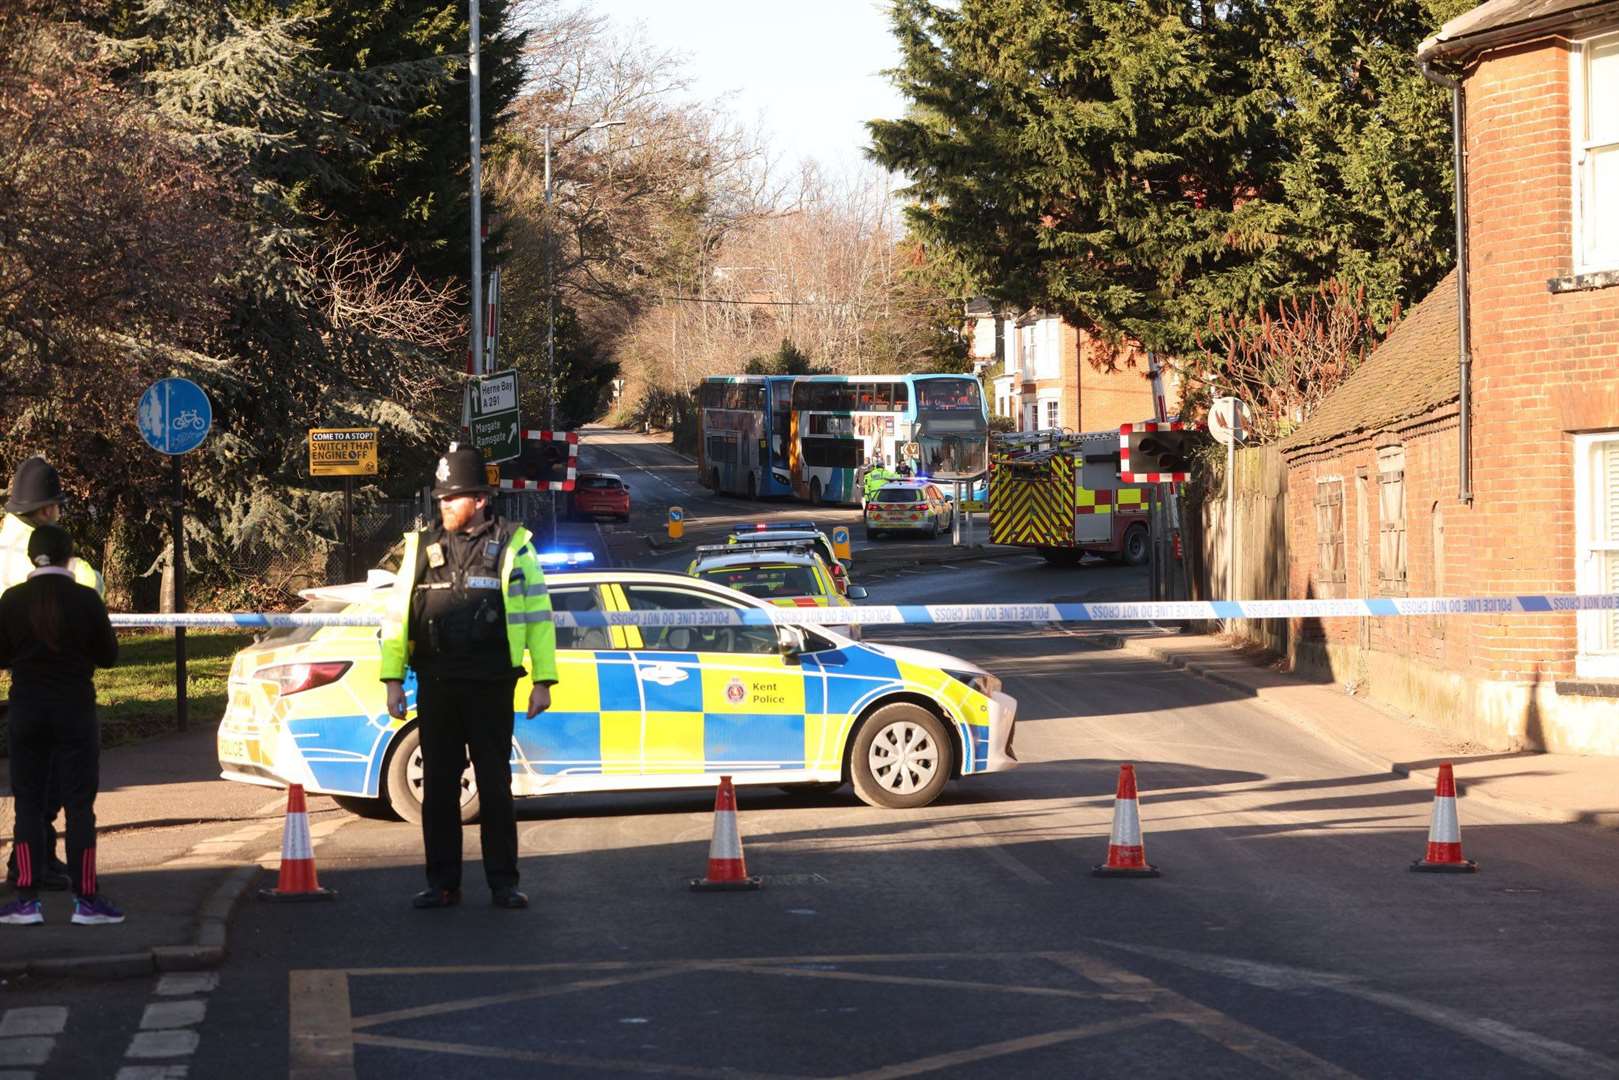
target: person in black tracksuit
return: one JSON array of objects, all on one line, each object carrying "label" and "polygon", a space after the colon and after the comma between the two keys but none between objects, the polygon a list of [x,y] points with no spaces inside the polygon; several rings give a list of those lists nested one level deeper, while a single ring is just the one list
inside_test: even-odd
[{"label": "person in black tracksuit", "polygon": [[99,734],[93,678],[96,667],[111,667],[117,659],[117,642],[104,605],[94,589],[75,582],[67,566],[72,556],[72,540],[61,527],[47,524],[33,530],[27,554],[36,567],[24,582],[0,593],[0,668],[12,669],[7,722],[10,776],[16,812],[15,839],[18,856],[17,898],[0,909],[0,923],[26,925],[45,921],[38,900],[40,870],[45,864],[45,820],[49,777],[59,783],[65,810],[68,862],[75,899],[72,921],[79,924],[122,923],[124,914],[99,893],[96,877],[94,804],[99,787]]}]

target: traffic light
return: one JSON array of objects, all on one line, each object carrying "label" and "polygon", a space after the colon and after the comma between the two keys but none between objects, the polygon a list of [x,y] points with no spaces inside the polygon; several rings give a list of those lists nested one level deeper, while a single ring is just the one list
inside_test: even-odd
[{"label": "traffic light", "polygon": [[1184,483],[1189,477],[1192,453],[1208,436],[1203,425],[1175,422],[1149,422],[1123,425],[1119,428],[1120,449],[1120,480],[1127,483]]}]

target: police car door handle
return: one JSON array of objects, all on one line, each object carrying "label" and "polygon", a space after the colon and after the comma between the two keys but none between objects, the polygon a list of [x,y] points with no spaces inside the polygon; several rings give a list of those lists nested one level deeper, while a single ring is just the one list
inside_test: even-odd
[{"label": "police car door handle", "polygon": [[641,677],[665,687],[687,680],[688,674],[686,670],[671,664],[662,663],[641,667]]}]

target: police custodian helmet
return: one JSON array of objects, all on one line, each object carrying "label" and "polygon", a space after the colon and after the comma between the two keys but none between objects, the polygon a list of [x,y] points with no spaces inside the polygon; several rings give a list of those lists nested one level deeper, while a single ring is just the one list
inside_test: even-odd
[{"label": "police custodian helmet", "polygon": [[440,499],[469,494],[491,493],[493,489],[488,482],[483,454],[478,448],[462,447],[452,443],[448,452],[439,460],[435,476],[436,483],[432,490],[433,497]]},{"label": "police custodian helmet", "polygon": [[4,511],[15,514],[26,514],[63,501],[64,495],[58,471],[43,457],[38,455],[28,458],[19,464],[13,477]]}]

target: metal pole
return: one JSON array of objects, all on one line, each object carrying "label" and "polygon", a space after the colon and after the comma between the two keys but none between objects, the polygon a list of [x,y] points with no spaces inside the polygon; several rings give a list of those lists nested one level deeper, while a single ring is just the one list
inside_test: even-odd
[{"label": "metal pole", "polygon": [[345,475],[344,480],[345,553],[345,582],[352,582],[356,580],[356,567],[352,501],[353,487],[353,478]]},{"label": "metal pole", "polygon": [[474,374],[484,373],[483,348],[483,307],[481,233],[481,159],[480,57],[479,52],[480,29],[478,0],[468,0],[470,29],[469,58],[470,175],[471,303],[471,369]]},{"label": "metal pole", "polygon": [[954,546],[961,547],[962,490],[962,485],[959,480],[954,482],[954,496],[952,520],[952,542]]},{"label": "metal pole", "polygon": [[[547,298],[547,353],[546,376],[547,430],[554,434],[556,429],[554,365],[555,361],[555,290],[553,257],[552,178],[552,143],[551,126],[547,123],[544,130],[544,196],[545,216],[544,257]],[[550,501],[550,531],[552,548],[557,544],[557,494],[554,488],[549,491]]]},{"label": "metal pole", "polygon": [[[171,458],[174,489],[172,509],[173,609],[177,615],[185,612],[185,555],[183,515],[184,485],[181,454],[173,454]],[[177,727],[180,732],[188,731],[188,701],[186,631],[183,626],[175,627],[176,693]]]}]

